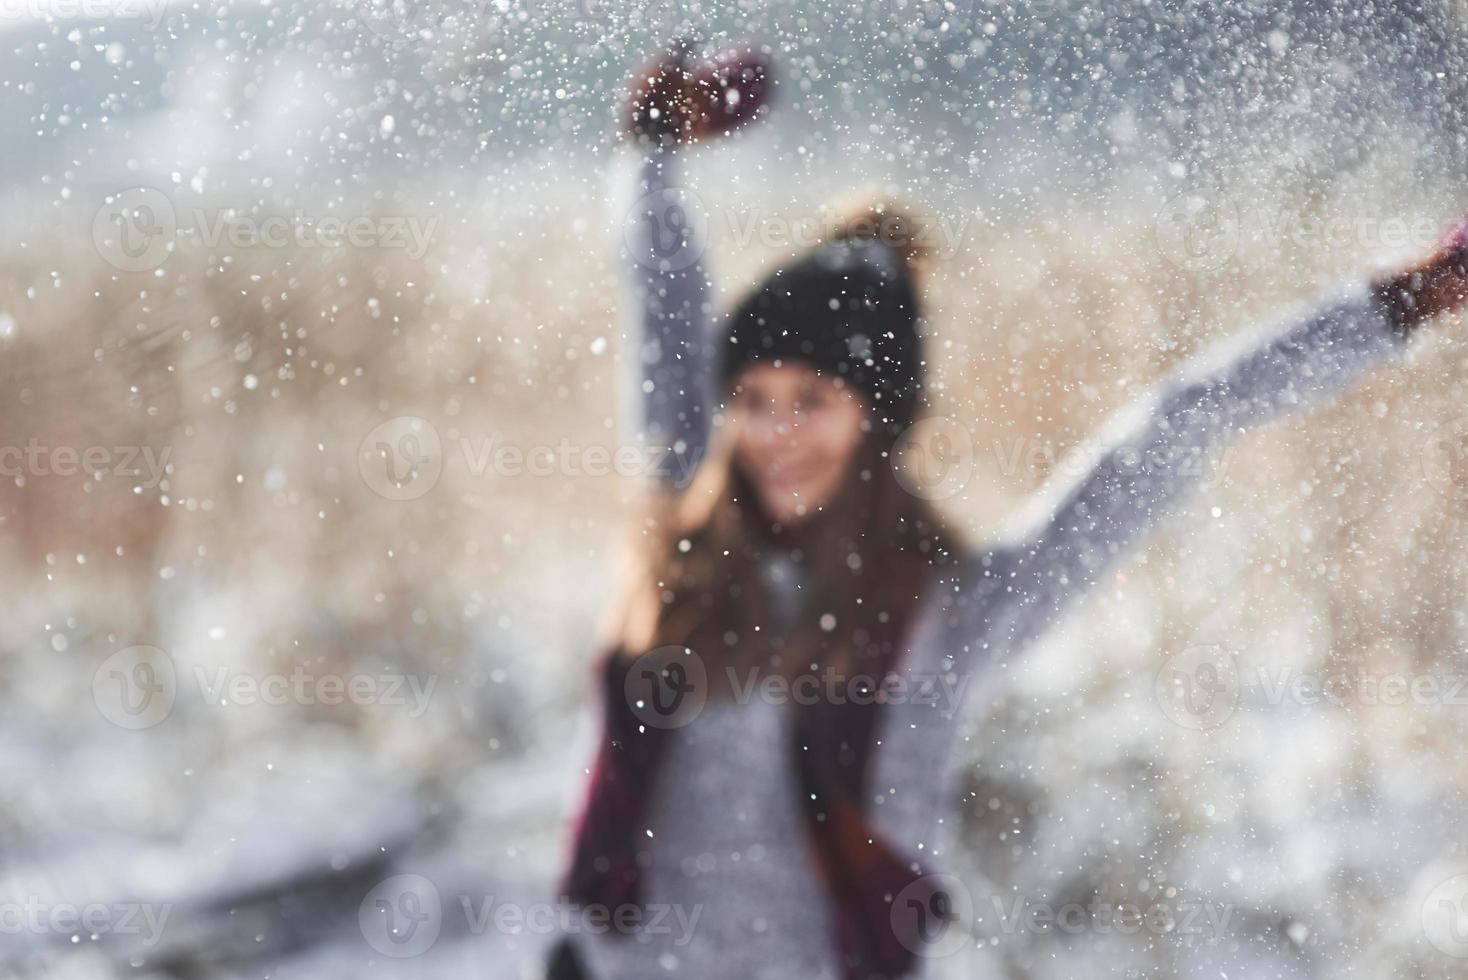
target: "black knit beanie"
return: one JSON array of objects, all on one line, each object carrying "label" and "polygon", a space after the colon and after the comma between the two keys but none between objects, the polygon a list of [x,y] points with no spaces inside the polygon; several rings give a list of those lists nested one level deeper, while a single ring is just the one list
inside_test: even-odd
[{"label": "black knit beanie", "polygon": [[923,364],[918,328],[919,310],[916,290],[902,258],[889,245],[869,237],[833,240],[815,248],[793,264],[775,271],[731,313],[719,361],[724,389],[728,390],[741,370],[754,363],[794,361],[814,367],[820,374],[840,377],[866,396],[881,428],[894,437],[911,424],[922,385]]}]

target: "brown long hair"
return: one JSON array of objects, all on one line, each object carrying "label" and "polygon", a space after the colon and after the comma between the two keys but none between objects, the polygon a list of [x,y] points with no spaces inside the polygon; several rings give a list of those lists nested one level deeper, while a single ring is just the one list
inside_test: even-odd
[{"label": "brown long hair", "polygon": [[[834,500],[795,529],[779,526],[763,512],[735,458],[733,434],[718,426],[692,484],[683,493],[656,495],[639,528],[629,588],[614,627],[616,647],[630,657],[667,644],[689,647],[703,659],[711,678],[726,677],[726,668],[756,669],[789,675],[834,670],[848,676],[888,662],[930,578],[931,569],[947,560],[948,548],[939,516],[928,501],[905,491],[893,467],[892,438],[882,426],[867,426]],[[832,238],[880,238],[904,260],[907,275],[917,277],[927,258],[911,215],[884,202],[852,208]],[[785,547],[808,572],[796,622],[780,637],[771,629],[771,607],[761,559],[773,547]]]}]

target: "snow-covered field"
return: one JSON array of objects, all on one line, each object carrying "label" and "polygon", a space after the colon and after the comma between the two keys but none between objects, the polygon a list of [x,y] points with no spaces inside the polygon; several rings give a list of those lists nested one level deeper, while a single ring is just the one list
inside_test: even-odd
[{"label": "snow-covered field", "polygon": [[[312,4],[165,11],[161,30],[143,20],[7,25],[2,114],[13,122],[0,188],[13,229],[0,248],[0,587],[0,977],[522,977],[550,936],[495,927],[492,909],[550,903],[594,721],[586,684],[598,616],[613,592],[637,477],[593,462],[616,441],[622,326],[611,242],[622,214],[606,132],[608,93],[667,11],[566,3],[565,9],[483,4],[453,25],[375,10],[365,31]],[[1468,397],[1462,325],[1445,322],[1339,403],[1238,440],[1211,466],[1193,503],[1023,660],[996,667],[973,699],[960,866],[979,913],[976,944],[931,966],[952,977],[1468,977],[1468,661]],[[1028,493],[1066,472],[1102,419],[1211,340],[1288,315],[1323,289],[1417,255],[1468,203],[1458,23],[1433,6],[1379,15],[1328,6],[1171,5],[1154,18],[1194,46],[1148,48],[1145,7],[1039,9],[894,4],[799,29],[800,4],[710,13],[710,35],[771,36],[787,64],[784,116],[691,168],[725,300],[778,258],[836,195],[875,181],[927,207],[943,234],[929,298],[930,361],[973,473],[943,507],[974,541],[999,531]],[[171,253],[124,248],[106,222],[109,194],[159,193],[178,230]],[[380,915],[439,900],[417,945],[383,934]],[[367,244],[323,245],[323,222],[367,220]],[[1178,676],[1213,685],[1214,702],[1178,700]],[[276,217],[287,241],[253,240]]]}]

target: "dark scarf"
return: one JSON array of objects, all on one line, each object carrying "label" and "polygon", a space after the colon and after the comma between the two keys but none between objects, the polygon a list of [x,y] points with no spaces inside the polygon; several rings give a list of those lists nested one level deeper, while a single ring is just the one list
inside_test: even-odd
[{"label": "dark scarf", "polygon": [[[893,980],[910,972],[914,959],[911,937],[900,937],[892,921],[892,900],[926,873],[878,836],[864,808],[879,704],[831,703],[824,699],[818,703],[796,707],[789,761],[800,781],[806,826],[821,878],[832,903],[835,945],[849,980]],[[610,907],[640,903],[648,805],[669,743],[680,732],[643,726],[628,703],[625,684],[634,659],[618,648],[605,656],[600,673],[604,726],[586,805],[577,827],[570,870],[562,887],[572,902]],[[911,616],[893,617],[862,673],[880,679],[900,664],[904,628]],[[550,980],[571,980],[584,976],[568,943],[563,942],[553,954]]]}]

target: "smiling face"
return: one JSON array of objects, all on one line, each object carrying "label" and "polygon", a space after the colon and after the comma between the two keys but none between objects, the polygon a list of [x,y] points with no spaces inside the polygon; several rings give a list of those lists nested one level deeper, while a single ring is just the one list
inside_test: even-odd
[{"label": "smiling face", "polygon": [[789,526],[797,525],[829,504],[848,475],[851,460],[865,434],[863,423],[867,413],[865,399],[849,387],[800,364],[751,365],[737,377],[726,415],[735,441],[735,462],[752,486],[758,501],[770,519]]}]

